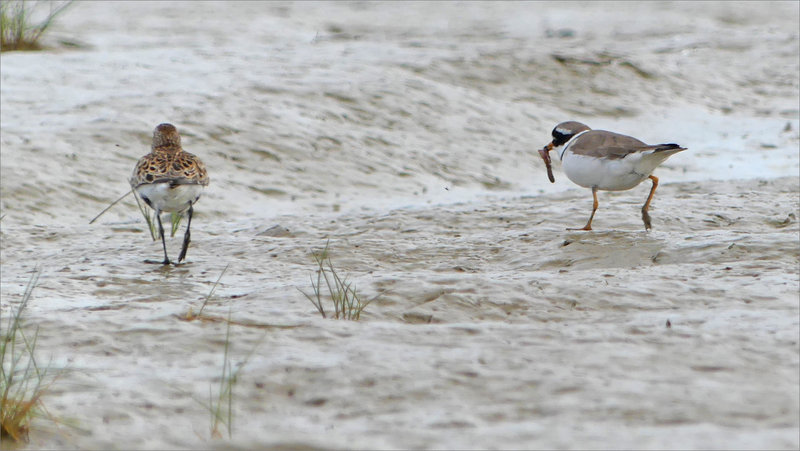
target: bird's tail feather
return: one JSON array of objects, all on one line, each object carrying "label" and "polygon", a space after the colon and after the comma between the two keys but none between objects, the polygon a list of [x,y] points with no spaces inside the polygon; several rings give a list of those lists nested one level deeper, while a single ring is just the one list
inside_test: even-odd
[{"label": "bird's tail feather", "polygon": [[670,143],[666,144],[661,144],[653,146],[652,145],[654,152],[668,151],[672,150],[673,151],[679,151],[686,150],[686,148],[684,148],[677,144],[673,143]]}]

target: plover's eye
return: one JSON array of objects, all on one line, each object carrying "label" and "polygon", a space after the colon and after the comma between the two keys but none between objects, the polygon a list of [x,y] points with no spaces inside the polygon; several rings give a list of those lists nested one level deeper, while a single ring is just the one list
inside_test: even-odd
[{"label": "plover's eye", "polygon": [[566,134],[561,132],[557,129],[554,129],[552,133],[553,139],[553,144],[557,147],[562,145],[568,141],[572,135],[573,134]]}]

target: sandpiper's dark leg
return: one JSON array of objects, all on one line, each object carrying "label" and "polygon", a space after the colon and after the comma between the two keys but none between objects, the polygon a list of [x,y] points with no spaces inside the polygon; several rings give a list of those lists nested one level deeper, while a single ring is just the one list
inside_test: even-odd
[{"label": "sandpiper's dark leg", "polygon": [[579,230],[590,231],[592,230],[591,225],[594,216],[597,209],[599,205],[597,195],[597,188],[593,187],[592,189],[593,199],[593,209],[589,219],[587,223],[584,227],[579,229],[573,228],[568,228],[568,230]]},{"label": "sandpiper's dark leg", "polygon": [[649,177],[652,181],[652,186],[648,197],[645,203],[642,208],[642,217],[646,230],[651,230],[651,222],[650,217],[648,211],[650,204],[655,192],[658,185],[658,178],[654,176],[650,175]]},{"label": "sandpiper's dark leg", "polygon": [[184,260],[190,241],[190,229],[193,212],[193,208],[190,204],[188,211],[188,221],[181,252],[178,259],[179,263]]},{"label": "sandpiper's dark leg", "polygon": [[169,265],[170,263],[169,259],[168,259],[165,241],[165,235],[164,230],[161,219],[161,212],[157,210],[156,212],[156,216],[159,228],[159,232],[161,236],[164,252],[165,258],[162,264],[165,265]]}]

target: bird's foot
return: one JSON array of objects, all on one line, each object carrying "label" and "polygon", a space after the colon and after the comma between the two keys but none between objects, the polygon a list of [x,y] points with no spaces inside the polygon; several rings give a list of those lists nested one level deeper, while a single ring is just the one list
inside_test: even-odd
[{"label": "bird's foot", "polygon": [[574,231],[590,231],[592,230],[591,223],[587,223],[584,227],[580,228],[568,228],[565,230]]},{"label": "bird's foot", "polygon": [[188,248],[188,244],[189,244],[188,240],[186,241],[185,241],[181,251],[178,258],[178,263],[182,262],[185,258]]}]

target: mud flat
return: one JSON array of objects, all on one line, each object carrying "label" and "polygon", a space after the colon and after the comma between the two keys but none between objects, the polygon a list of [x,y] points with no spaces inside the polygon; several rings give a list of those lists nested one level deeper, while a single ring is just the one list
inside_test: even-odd
[{"label": "mud flat", "polygon": [[[310,449],[489,448],[797,449],[800,424],[800,204],[798,8],[794,3],[603,4],[467,3],[394,4],[126,3],[77,3],[49,35],[54,51],[2,54],[0,293],[4,318],[15,308],[35,268],[43,272],[25,315],[30,327],[38,326],[40,359],[66,370],[44,398],[48,411],[65,425],[36,422],[29,448],[287,448]],[[689,148],[656,170],[661,182],[651,208],[653,231],[645,232],[638,212],[649,187],[602,195],[591,233],[565,230],[586,223],[592,194],[569,183],[556,163],[551,185],[537,154],[555,123],[567,119]],[[91,226],[87,222],[120,194],[156,123],[176,123],[186,149],[206,160],[212,183],[196,209],[187,264],[163,268],[142,261],[160,257],[161,243],[151,241],[135,205],[127,199]],[[356,322],[323,319],[299,290],[310,291],[315,268],[312,254],[328,243],[332,262],[367,298],[381,293]],[[229,313],[231,362],[241,366],[233,401],[233,437],[210,439],[208,410],[202,405],[220,381]],[[180,317],[200,307],[226,265],[227,269],[204,311],[213,321],[184,321]],[[66,38],[81,40],[79,49],[57,47]],[[180,247],[180,236],[167,241],[173,255]]]}]

